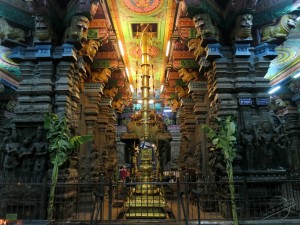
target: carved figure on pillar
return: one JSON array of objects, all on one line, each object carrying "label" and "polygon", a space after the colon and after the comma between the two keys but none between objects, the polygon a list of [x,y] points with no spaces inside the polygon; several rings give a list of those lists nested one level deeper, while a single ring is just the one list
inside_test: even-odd
[{"label": "carved figure on pillar", "polygon": [[170,107],[173,113],[177,111],[177,110],[180,106],[180,101],[177,99],[172,99],[170,102]]},{"label": "carved figure on pillar", "polygon": [[179,97],[181,98],[189,96],[188,95],[188,89],[187,87],[177,86],[175,88],[175,92],[178,96]]},{"label": "carved figure on pillar", "polygon": [[24,30],[20,29],[21,28],[16,28],[8,24],[7,20],[5,18],[1,17],[0,18],[0,39],[10,39],[18,42],[20,41],[24,42],[25,40],[25,34]]},{"label": "carved figure on pillar", "polygon": [[72,19],[70,25],[66,30],[65,37],[66,35],[66,39],[73,39],[78,40],[81,42],[86,42],[87,40],[87,33],[89,24],[89,20],[87,17],[80,15],[74,15]]},{"label": "carved figure on pillar", "polygon": [[187,71],[187,69],[183,68],[182,68],[178,70],[179,77],[186,83],[190,82],[192,80],[199,80],[199,73],[196,71]]},{"label": "carved figure on pillar", "polygon": [[84,44],[82,50],[81,48],[80,55],[81,55],[90,62],[92,62],[98,50],[101,45],[100,41],[98,40],[91,39],[87,41],[88,42]]},{"label": "carved figure on pillar", "polygon": [[255,169],[254,165],[254,161],[255,163],[257,158],[255,142],[255,137],[253,127],[247,122],[246,121],[245,126],[241,133],[241,143],[243,147],[243,152],[244,150],[247,162],[248,170]]},{"label": "carved figure on pillar", "polygon": [[262,28],[261,31],[262,36],[261,39],[263,41],[271,41],[279,39],[281,39],[285,40],[289,34],[292,28],[293,30],[296,26],[296,15],[288,14],[287,15],[283,15],[278,23],[274,25],[269,25]]},{"label": "carved figure on pillar", "polygon": [[236,19],[235,28],[233,34],[234,32],[234,41],[243,41],[247,40],[251,41],[253,39],[252,36],[251,31],[253,23],[253,16],[250,14],[241,14],[243,15],[239,15]]},{"label": "carved figure on pillar", "polygon": [[30,147],[31,142],[31,138],[27,137],[29,138],[25,138],[22,145],[19,150],[19,156],[21,163],[21,170],[26,173],[31,172],[33,167],[34,163],[32,155],[32,150]]},{"label": "carved figure on pillar", "polygon": [[39,126],[37,129],[36,134],[35,141],[32,146],[32,151],[34,152],[35,156],[34,168],[34,172],[38,174],[38,173],[43,172],[46,170],[46,166],[47,160],[46,155],[47,157],[47,142],[44,141],[42,127]]},{"label": "carved figure on pillar", "polygon": [[104,96],[108,98],[114,98],[114,97],[118,92],[118,87],[114,87],[108,88],[105,87],[104,91],[102,92],[104,92]]},{"label": "carved figure on pillar", "polygon": [[108,80],[111,76],[111,70],[107,68],[105,68],[100,71],[92,71],[90,79],[91,79],[91,82],[97,82],[104,83],[104,84],[108,82]]},{"label": "carved figure on pillar", "polygon": [[116,111],[121,113],[123,111],[124,107],[124,103],[123,99],[116,99],[112,101],[112,109],[113,107]]},{"label": "carved figure on pillar", "polygon": [[198,14],[193,17],[194,24],[195,22],[195,27],[197,31],[197,37],[201,36],[202,39],[211,39],[217,41],[219,41],[220,37],[220,33],[218,28],[217,27],[213,25],[211,18],[209,15],[210,14]]},{"label": "carved figure on pillar", "polygon": [[20,145],[18,142],[18,137],[17,132],[15,128],[13,128],[11,136],[9,138],[9,143],[6,144],[6,150],[5,148],[6,155],[4,161],[4,168],[7,169],[13,170],[14,169],[19,165],[19,151]]},{"label": "carved figure on pillar", "polygon": [[54,35],[53,32],[51,23],[49,19],[49,18],[39,15],[34,17],[35,26],[34,35],[35,41],[39,41],[43,42],[48,41],[50,42]]},{"label": "carved figure on pillar", "polygon": [[188,41],[188,45],[189,51],[193,51],[194,57],[195,55],[196,59],[197,62],[202,55],[204,57],[206,52],[204,47],[201,46],[201,39],[199,38],[193,38]]}]

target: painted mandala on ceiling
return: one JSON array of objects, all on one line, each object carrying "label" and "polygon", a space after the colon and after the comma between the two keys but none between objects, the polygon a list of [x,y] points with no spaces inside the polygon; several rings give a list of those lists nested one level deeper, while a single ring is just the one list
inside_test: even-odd
[{"label": "painted mandala on ceiling", "polygon": [[135,13],[142,14],[146,14],[154,12],[162,6],[163,0],[122,0],[120,1],[124,4],[126,8]]}]

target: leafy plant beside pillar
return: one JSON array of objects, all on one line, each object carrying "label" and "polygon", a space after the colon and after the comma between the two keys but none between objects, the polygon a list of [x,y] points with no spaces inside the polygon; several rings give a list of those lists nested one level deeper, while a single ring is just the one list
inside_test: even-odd
[{"label": "leafy plant beside pillar", "polygon": [[232,213],[234,225],[238,225],[238,221],[236,209],[235,198],[235,192],[233,174],[233,161],[236,156],[236,150],[235,146],[236,138],[236,124],[231,116],[229,116],[223,119],[217,117],[215,121],[215,125],[216,125],[214,129],[205,124],[202,125],[202,128],[212,142],[216,149],[221,149],[222,154],[223,154],[226,165],[226,171],[228,176],[229,182],[229,186],[231,197]]},{"label": "leafy plant beside pillar", "polygon": [[57,184],[59,167],[63,165],[69,158],[74,151],[75,147],[79,145],[92,140],[92,136],[88,135],[78,136],[73,136],[72,138],[69,128],[66,117],[59,117],[55,114],[51,113],[47,113],[45,116],[44,125],[46,132],[46,136],[48,143],[48,149],[50,160],[53,166],[50,191],[48,207],[48,219],[53,219],[53,213],[55,190]]}]

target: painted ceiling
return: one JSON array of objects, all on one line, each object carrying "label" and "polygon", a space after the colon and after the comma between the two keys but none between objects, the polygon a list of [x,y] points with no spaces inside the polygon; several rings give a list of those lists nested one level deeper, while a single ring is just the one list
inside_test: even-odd
[{"label": "painted ceiling", "polygon": [[136,32],[141,32],[140,25],[143,24],[149,24],[151,30],[152,30],[149,41],[151,54],[150,85],[150,91],[157,99],[162,84],[163,84],[167,59],[165,52],[166,52],[167,43],[170,37],[173,27],[176,6],[176,2],[172,0],[114,0],[108,1],[108,5],[118,39],[121,40],[125,55],[123,57],[125,67],[129,70],[127,75],[130,82],[139,93],[141,82],[141,60],[140,56],[141,52],[139,47],[140,45],[140,38],[136,36]]}]

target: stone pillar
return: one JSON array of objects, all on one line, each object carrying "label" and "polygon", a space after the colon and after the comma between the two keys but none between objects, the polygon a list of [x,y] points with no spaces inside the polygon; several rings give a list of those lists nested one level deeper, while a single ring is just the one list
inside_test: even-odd
[{"label": "stone pillar", "polygon": [[119,167],[123,165],[124,165],[125,161],[125,143],[120,141],[117,141],[117,149],[118,161],[118,165]]},{"label": "stone pillar", "polygon": [[195,134],[196,134],[195,143],[195,157],[198,161],[200,165],[198,166],[201,175],[206,175],[207,165],[206,145],[204,135],[204,133],[201,127],[201,125],[206,123],[208,115],[207,91],[207,82],[205,81],[191,81],[188,86],[189,88],[189,93],[191,93],[192,98],[195,103],[194,108],[194,113],[196,124],[198,125]]},{"label": "stone pillar", "polygon": [[106,98],[102,97],[100,103],[100,111],[97,119],[98,127],[98,135],[96,145],[97,145],[97,149],[99,149],[100,155],[100,159],[102,166],[103,164],[102,171],[103,172],[105,172],[105,164],[107,160],[106,149],[107,145],[106,134],[106,129],[109,123],[109,116],[111,105],[111,98]]},{"label": "stone pillar", "polygon": [[167,128],[167,129],[170,134],[172,138],[172,140],[170,143],[170,157],[171,161],[166,164],[170,166],[169,170],[170,169],[173,167],[177,168],[179,167],[178,163],[180,151],[181,136],[180,131],[180,126],[178,125],[169,125]]}]

